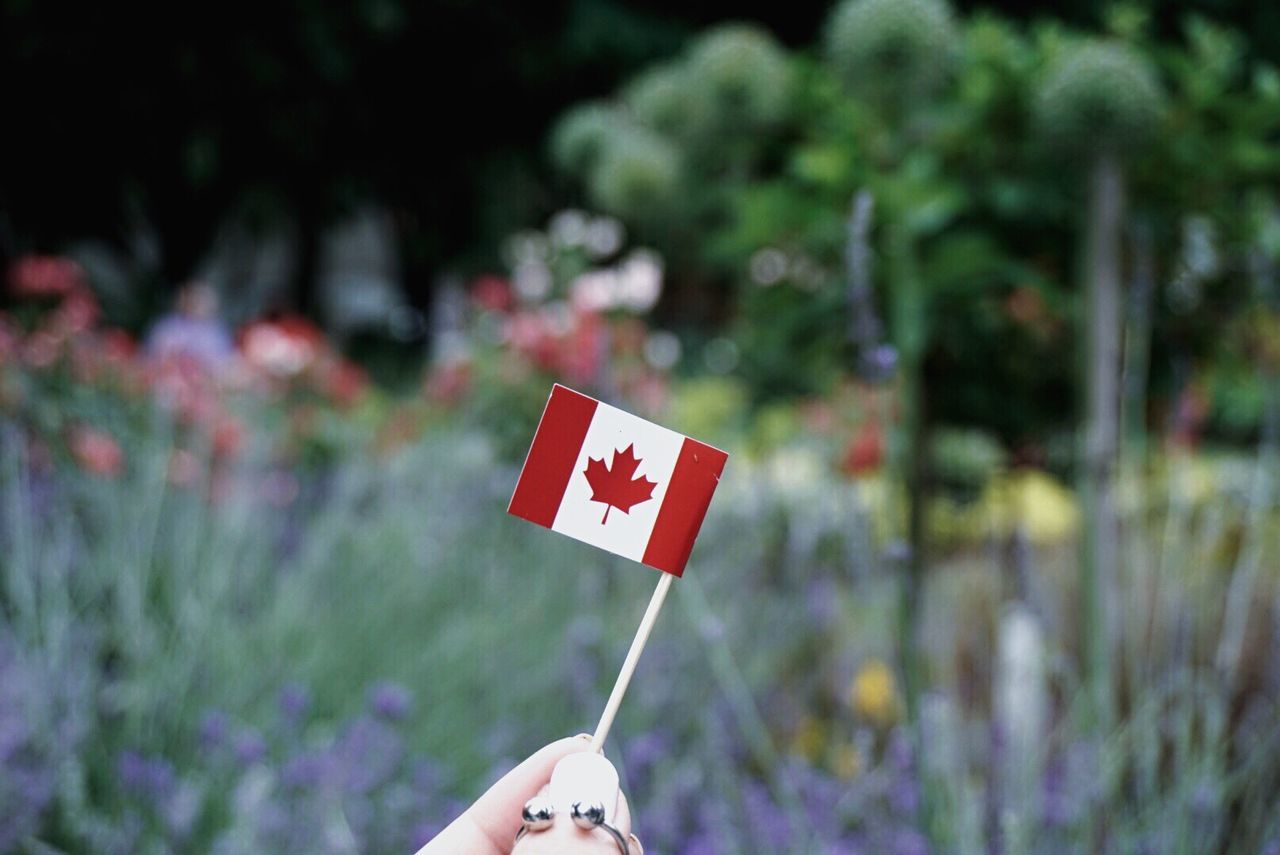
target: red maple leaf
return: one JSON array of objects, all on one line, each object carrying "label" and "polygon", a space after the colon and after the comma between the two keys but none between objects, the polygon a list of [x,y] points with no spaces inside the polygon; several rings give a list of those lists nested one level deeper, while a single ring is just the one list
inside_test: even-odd
[{"label": "red maple leaf", "polygon": [[632,478],[641,460],[635,457],[633,444],[623,451],[615,451],[611,466],[606,466],[603,459],[589,458],[588,465],[584,473],[593,491],[592,501],[601,502],[607,505],[602,524],[607,522],[609,511],[615,507],[627,514],[632,506],[652,499],[652,493],[657,484],[646,477]]}]

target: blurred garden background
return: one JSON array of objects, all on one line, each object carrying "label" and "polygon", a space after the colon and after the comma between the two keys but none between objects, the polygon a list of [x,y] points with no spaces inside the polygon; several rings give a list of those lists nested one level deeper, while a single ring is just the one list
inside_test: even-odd
[{"label": "blurred garden background", "polygon": [[412,852],[512,763],[553,738],[592,729],[655,580],[654,572],[506,516],[506,503],[551,384],[559,381],[732,452],[699,542],[642,662],[609,741],[648,853],[1280,853],[1280,7],[1262,0],[952,4],[939,0],[759,3],[562,0],[525,6],[388,0],[125,7],[2,0],[0,82],[7,106],[0,169],[0,853]]}]

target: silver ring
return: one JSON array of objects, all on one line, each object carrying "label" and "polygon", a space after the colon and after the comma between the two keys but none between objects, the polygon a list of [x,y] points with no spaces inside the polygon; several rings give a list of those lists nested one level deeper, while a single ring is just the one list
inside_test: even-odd
[{"label": "silver ring", "polygon": [[540,831],[550,827],[554,823],[555,810],[549,800],[538,795],[526,802],[522,812],[523,828],[532,831]]},{"label": "silver ring", "polygon": [[584,829],[602,828],[613,837],[623,855],[630,855],[629,842],[616,827],[605,821],[605,810],[603,804],[577,802],[572,805],[571,816],[577,826]]},{"label": "silver ring", "polygon": [[[577,802],[571,808],[571,817],[575,825],[586,830],[601,828],[611,835],[623,855],[631,855],[629,842],[616,827],[606,821],[603,804]],[[522,825],[515,837],[516,844],[529,833],[545,830],[553,825],[556,812],[545,798],[536,797],[527,802],[522,812]]]}]

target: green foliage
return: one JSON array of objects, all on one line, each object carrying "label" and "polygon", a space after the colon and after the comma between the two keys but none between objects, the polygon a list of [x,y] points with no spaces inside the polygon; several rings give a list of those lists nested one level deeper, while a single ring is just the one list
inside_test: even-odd
[{"label": "green foliage", "polygon": [[550,146],[552,160],[558,167],[567,171],[590,171],[599,164],[613,134],[626,119],[620,112],[607,103],[590,102],[573,108],[561,118],[552,131]]},{"label": "green foliage", "polygon": [[835,288],[803,287],[788,280],[777,284],[749,288],[741,296],[743,321],[736,334],[742,356],[741,374],[748,380],[757,403],[779,398],[818,394],[830,388],[848,361],[843,340],[843,327],[830,322],[843,310],[843,298]]},{"label": "green foliage", "polygon": [[680,156],[678,150],[664,138],[642,126],[632,126],[624,129],[616,128],[613,136],[605,142],[598,160],[589,172],[588,187],[592,200],[604,211],[645,223],[652,223],[668,210],[675,197],[680,177]]},{"label": "green foliage", "polygon": [[687,85],[692,89],[692,102],[705,110],[705,134],[744,134],[757,132],[775,125],[784,119],[790,106],[792,71],[787,56],[768,33],[755,26],[737,24],[723,26],[710,31],[693,44],[687,56]]},{"label": "green foliage", "polygon": [[745,427],[744,416],[748,410],[747,391],[742,383],[726,378],[705,377],[684,381],[678,386],[668,413],[668,420],[672,427],[691,436],[695,436],[710,442],[727,444],[742,433]]},{"label": "green foliage", "polygon": [[766,32],[747,24],[729,24],[711,30],[691,44],[684,54],[642,73],[620,90],[616,101],[574,109],[562,118],[551,138],[552,158],[561,169],[581,181],[592,206],[629,218],[646,239],[661,239],[663,253],[683,264],[716,268],[708,245],[690,240],[701,224],[723,221],[734,193],[757,175],[760,164],[791,117],[796,89],[793,60]]},{"label": "green foliage", "polygon": [[1093,40],[1065,48],[1051,63],[1037,90],[1035,109],[1040,130],[1049,146],[1074,151],[1080,150],[1126,152],[1156,136],[1165,108],[1165,98],[1156,74],[1149,61],[1133,49],[1121,43]]},{"label": "green foliage", "polygon": [[969,429],[941,428],[933,433],[930,451],[933,470],[942,484],[973,495],[986,484],[992,473],[1001,471],[1005,465],[1006,454],[998,439],[982,431]]},{"label": "green foliage", "polygon": [[641,73],[626,88],[622,98],[639,122],[670,138],[679,138],[695,131],[702,118],[699,114],[701,107],[693,96],[691,76],[683,62],[670,62],[655,66]]},{"label": "green foliage", "polygon": [[[667,295],[658,311],[683,325],[726,321],[742,356],[738,369],[756,403],[822,391],[855,365],[846,265],[850,199],[867,192],[875,204],[866,244],[871,290],[868,306],[891,334],[901,362],[919,349],[929,391],[931,419],[983,428],[1010,444],[1050,445],[1062,432],[1075,404],[1072,320],[1077,310],[1075,239],[1083,196],[1078,171],[1063,168],[1063,154],[1089,155],[1106,148],[1128,156],[1130,211],[1153,235],[1158,276],[1178,283],[1152,299],[1150,380],[1156,397],[1171,393],[1172,349],[1197,360],[1223,351],[1219,325],[1248,304],[1243,257],[1259,232],[1249,199],[1280,181],[1280,73],[1250,58],[1239,35],[1201,20],[1187,19],[1182,41],[1156,41],[1150,16],[1133,7],[1119,7],[1107,18],[1108,36],[1093,36],[1052,24],[1027,29],[989,12],[959,17],[944,2],[851,0],[834,10],[820,51],[786,53],[739,25],[712,31],[685,52],[635,77],[610,104],[617,121],[610,136],[627,155],[617,177],[584,167],[589,157],[568,165],[592,198],[631,221],[667,259]],[[1224,261],[1205,274],[1184,266],[1198,222],[1209,223],[1214,252]]]},{"label": "green foliage", "polygon": [[845,0],[834,12],[828,26],[827,49],[836,72],[851,91],[886,102],[896,99],[909,104],[936,91],[946,80],[957,53],[958,29],[949,5],[943,0]]}]

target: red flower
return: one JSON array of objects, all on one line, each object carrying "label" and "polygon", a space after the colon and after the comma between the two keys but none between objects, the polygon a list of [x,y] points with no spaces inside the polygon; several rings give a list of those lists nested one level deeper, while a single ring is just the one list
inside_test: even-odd
[{"label": "red flower", "polygon": [[77,382],[83,384],[94,384],[99,380],[106,365],[92,337],[69,338],[69,354],[72,373]]},{"label": "red flower", "polygon": [[471,298],[475,305],[483,310],[498,312],[506,312],[510,310],[514,303],[512,291],[510,284],[506,279],[493,275],[485,275],[476,279],[471,285]]},{"label": "red flower", "polygon": [[877,469],[884,460],[885,446],[882,431],[876,422],[866,422],[859,429],[846,448],[840,469],[847,474],[856,477]]},{"label": "red flower", "polygon": [[183,449],[175,449],[170,457],[167,474],[169,482],[176,486],[185,487],[190,486],[197,481],[201,473],[201,464],[190,451]]},{"label": "red flower", "polygon": [[581,312],[576,315],[576,324],[566,344],[562,369],[570,381],[578,383],[589,383],[596,379],[602,364],[606,358],[605,349],[607,345],[604,322],[601,316],[595,313]]},{"label": "red flower", "polygon": [[76,291],[88,291],[81,265],[70,259],[56,256],[26,255],[11,263],[8,272],[8,281],[11,292],[17,297],[30,298],[65,297]]},{"label": "red flower", "polygon": [[238,450],[243,446],[245,431],[242,424],[235,418],[228,416],[220,419],[214,429],[211,440],[213,455],[218,458],[227,458],[235,455]]},{"label": "red flower", "polygon": [[27,365],[38,370],[48,368],[57,362],[62,353],[63,339],[43,330],[38,330],[23,341],[23,359]]},{"label": "red flower", "polygon": [[0,365],[17,357],[21,341],[18,330],[4,313],[0,313]]},{"label": "red flower", "polygon": [[129,363],[136,354],[137,350],[137,344],[128,333],[122,330],[113,328],[105,331],[102,335],[103,358],[110,364],[123,366]]},{"label": "red flower", "polygon": [[51,317],[51,327],[64,335],[73,336],[80,335],[92,329],[99,316],[99,307],[93,294],[85,288],[78,287],[66,294]]},{"label": "red flower", "polygon": [[242,332],[240,346],[245,359],[251,366],[278,377],[292,377],[301,373],[310,366],[325,346],[324,334],[307,320],[297,317],[287,317],[274,321],[261,321],[251,324]]},{"label": "red flower", "polygon": [[471,365],[464,359],[453,359],[433,366],[424,384],[424,395],[431,402],[447,406],[457,405],[469,389],[471,381]]},{"label": "red flower", "polygon": [[173,411],[178,422],[185,425],[204,423],[216,414],[216,395],[209,378],[201,363],[180,353],[149,364],[148,372],[150,383],[158,400],[165,406]]},{"label": "red flower", "polygon": [[81,427],[72,430],[68,443],[72,456],[83,470],[94,475],[111,478],[117,477],[123,469],[123,453],[119,444],[109,434],[93,428]]},{"label": "red flower", "polygon": [[359,366],[345,359],[335,359],[328,363],[323,374],[323,386],[325,392],[339,408],[348,408],[356,403],[367,387],[368,383],[366,374]]},{"label": "red flower", "polygon": [[524,311],[511,316],[505,325],[504,334],[505,339],[512,349],[543,371],[556,372],[560,366],[560,343],[553,319],[548,314],[534,311]]}]

